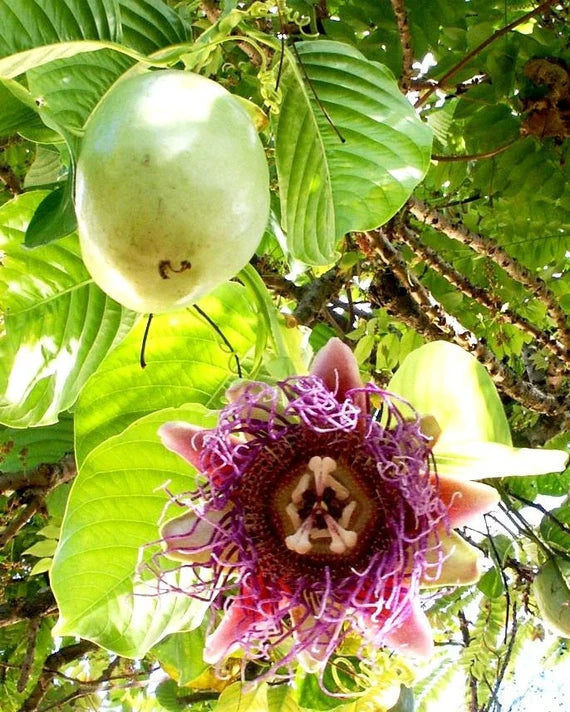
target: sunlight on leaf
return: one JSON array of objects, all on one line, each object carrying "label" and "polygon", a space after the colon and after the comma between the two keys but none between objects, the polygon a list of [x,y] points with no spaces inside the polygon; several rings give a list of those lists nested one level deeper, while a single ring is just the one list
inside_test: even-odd
[{"label": "sunlight on leaf", "polygon": [[183,629],[189,630],[199,625],[208,605],[172,591],[158,594],[158,583],[148,571],[136,576],[141,563],[149,562],[159,549],[156,543],[159,536],[158,524],[169,498],[162,487],[180,493],[194,488],[193,469],[163,447],[157,433],[158,427],[168,420],[181,419],[204,425],[213,424],[212,414],[195,404],[184,408],[159,411],[137,421],[119,435],[108,439],[90,453],[73,485],[69,498],[60,541],[51,571],[51,584],[59,606],[60,616],[54,635],[79,635],[121,655],[136,657],[142,655],[164,636]]},{"label": "sunlight on leaf", "polygon": [[283,102],[275,125],[276,163],[279,180],[282,219],[292,256],[311,264],[326,264],[333,261],[338,240],[348,231],[373,229],[386,222],[401,207],[428,169],[432,137],[431,129],[419,120],[410,104],[400,91],[390,70],[376,62],[371,62],[347,43],[322,41],[295,43],[302,66],[291,51],[287,51],[287,62],[282,78]]},{"label": "sunlight on leaf", "polygon": [[0,273],[0,299],[4,310],[5,332],[0,342],[0,422],[13,427],[45,425],[57,422],[59,413],[73,405],[84,383],[110,349],[124,337],[133,324],[136,315],[121,307],[103,294],[92,282],[82,262],[76,237],[72,236],[32,251],[22,246],[25,231],[38,205],[47,193],[33,190],[10,201],[0,208],[0,247],[4,252],[3,267]]},{"label": "sunlight on leaf", "polygon": [[[143,320],[129,335],[104,361],[83,389],[76,410],[76,456],[80,464],[84,460],[89,451],[109,437],[120,432],[131,422],[158,409],[190,402],[199,403],[209,407],[218,407],[229,383],[237,377],[235,358],[212,327],[193,310],[189,309],[157,316],[153,319],[146,347],[146,369],[140,367],[140,356],[145,325]],[[222,331],[239,358],[243,358],[255,344],[257,317],[253,311],[245,289],[236,283],[227,283],[199,302],[200,306]]]},{"label": "sunlight on leaf", "polygon": [[427,344],[408,355],[388,385],[388,389],[408,400],[421,415],[431,415],[435,417],[442,431],[441,436],[437,443],[438,452],[446,452],[448,443],[490,441],[510,445],[512,441],[509,428],[502,404],[492,380],[483,366],[472,356],[456,345],[441,341]]}]

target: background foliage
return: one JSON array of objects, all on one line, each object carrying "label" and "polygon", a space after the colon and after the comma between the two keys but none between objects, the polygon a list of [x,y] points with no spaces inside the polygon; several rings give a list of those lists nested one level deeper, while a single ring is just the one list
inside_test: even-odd
[{"label": "background foliage", "polygon": [[[568,660],[567,641],[541,620],[531,586],[546,559],[556,571],[559,601],[570,604],[570,473],[494,481],[503,500],[482,531],[461,532],[485,552],[487,570],[479,584],[434,598],[429,611],[439,651],[432,665],[417,668],[385,655],[379,677],[365,681],[370,693],[357,702],[325,697],[311,676],[299,677],[295,691],[283,685],[241,689],[237,662],[222,682],[201,661],[200,611],[181,596],[162,600],[132,595],[140,545],[149,557],[164,499],[158,488],[168,479],[186,489],[192,474],[158,444],[156,424],[174,416],[208,424],[236,373],[236,355],[246,376],[280,377],[306,368],[311,354],[335,334],[351,343],[364,374],[384,384],[408,353],[429,339],[451,339],[475,354],[493,376],[503,398],[516,445],[570,449],[568,406],[570,355],[570,190],[570,13],[567,2],[516,0],[300,0],[237,3],[231,0],[0,0],[0,709],[5,712],[59,709],[268,711],[388,709],[383,690],[403,683],[393,712],[437,710],[437,700],[455,694],[468,711],[521,710],[536,688],[555,703],[557,665]],[[270,224],[251,266],[199,304],[228,341],[195,309],[163,316],[153,322],[144,370],[138,364],[145,319],[115,304],[92,283],[81,259],[74,230],[73,175],[84,123],[103,94],[121,75],[142,66],[185,68],[209,76],[256,105],[274,187]],[[63,553],[57,595],[65,610],[51,635],[58,616],[49,576],[70,487],[79,466],[84,500],[73,498],[60,551],[84,551],[83,567],[96,572],[88,584]],[[537,677],[516,673],[531,655],[536,662]],[[350,134],[359,151],[348,155],[341,138]]]}]

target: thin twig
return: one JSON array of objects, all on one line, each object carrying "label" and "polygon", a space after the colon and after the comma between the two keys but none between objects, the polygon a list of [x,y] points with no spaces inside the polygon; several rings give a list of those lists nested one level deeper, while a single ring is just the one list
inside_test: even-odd
[{"label": "thin twig", "polygon": [[[470,669],[469,671],[469,685],[471,697],[470,704],[470,712],[478,712],[477,680]],[[458,613],[459,624],[462,637],[465,648],[469,647],[471,640],[467,620],[462,609]]]},{"label": "thin twig", "polygon": [[533,508],[541,512],[544,516],[552,521],[564,532],[570,535],[570,528],[563,522],[538,502],[535,502],[513,492],[507,487],[504,491],[511,497],[513,497],[524,504]]},{"label": "thin twig", "polygon": [[447,313],[409,269],[407,264],[399,252],[380,230],[365,233],[369,242],[369,254],[376,254],[381,261],[389,266],[393,273],[406,289],[412,298],[440,333],[438,338],[447,338],[454,341],[471,353],[486,367],[491,377],[506,394],[529,409],[538,412],[551,414],[558,411],[559,405],[555,397],[542,392],[530,383],[524,382],[499,361],[490,349],[471,332],[460,325],[458,321]]},{"label": "thin twig", "polygon": [[[221,10],[215,3],[210,0],[203,0],[200,4],[203,11],[207,18],[213,25],[217,23],[221,14]],[[240,48],[248,57],[251,63],[255,66],[260,66],[262,63],[262,59],[258,51],[250,43],[243,41],[238,41],[237,44]]]},{"label": "thin twig", "polygon": [[517,137],[506,144],[482,153],[475,154],[453,155],[442,155],[432,154],[431,159],[432,161],[443,162],[456,162],[473,161],[490,158],[500,154],[506,151],[518,141],[520,137]]},{"label": "thin twig", "polygon": [[404,227],[397,232],[397,236],[410,247],[413,252],[430,267],[436,271],[464,294],[491,311],[498,321],[512,324],[530,335],[543,347],[549,350],[558,358],[570,366],[570,353],[561,346],[555,339],[508,308],[496,296],[481,288],[473,286],[466,277],[443,259],[436,251],[423,244],[412,230]]},{"label": "thin twig", "polygon": [[[518,528],[519,532],[523,534],[532,541],[545,553],[548,558],[557,555],[570,561],[570,557],[562,552],[553,552],[545,543],[541,538],[537,536],[519,511],[511,506],[510,507],[501,502],[498,507],[508,519]],[[489,514],[490,517],[499,524],[501,524],[500,520],[496,519],[493,515]]]},{"label": "thin twig", "polygon": [[497,264],[511,277],[523,285],[538,299],[545,305],[551,318],[555,321],[559,336],[564,348],[570,352],[570,329],[567,322],[567,316],[559,305],[558,300],[542,279],[536,276],[529,270],[521,265],[502,248],[490,239],[478,233],[472,232],[458,222],[450,220],[440,212],[431,208],[425,203],[413,198],[409,203],[409,209],[416,218],[445,234],[446,236],[470,247],[476,252],[490,259]]},{"label": "thin twig", "polygon": [[40,493],[35,495],[28,503],[28,504],[19,510],[17,515],[13,517],[9,523],[0,533],[0,549],[2,549],[25,525],[41,508],[44,502],[44,494]]},{"label": "thin twig", "polygon": [[487,532],[487,536],[493,555],[496,566],[500,573],[504,588],[506,604],[505,623],[504,643],[507,644],[507,639],[509,623],[509,615],[511,606],[511,602],[509,590],[509,586],[506,574],[503,568],[503,564],[490,531],[487,519],[488,513],[484,517],[485,524]]},{"label": "thin twig", "polygon": [[464,93],[474,86],[491,82],[490,76],[486,74],[478,74],[460,83],[447,83],[428,78],[419,77],[411,79],[411,89],[417,91],[434,88],[448,91],[447,97],[451,97],[460,95]]},{"label": "thin twig", "polygon": [[440,84],[444,84],[448,80],[467,65],[472,59],[483,51],[486,47],[518,26],[547,10],[558,0],[546,0],[533,10],[529,12],[502,28],[491,35],[479,45],[466,55],[440,78],[437,84],[427,90],[416,102],[415,109],[423,106],[429,98],[436,90]]},{"label": "thin twig", "polygon": [[407,92],[409,88],[413,73],[413,64],[414,58],[413,54],[411,34],[406,10],[404,0],[391,0],[392,6],[398,27],[399,36],[402,49],[402,73],[400,79],[400,86],[403,92]]},{"label": "thin twig", "polygon": [[8,473],[0,473],[0,493],[4,493],[10,491],[17,491],[29,488],[51,489],[55,486],[69,481],[74,478],[77,472],[76,468],[75,459],[72,454],[67,454],[57,463],[48,464],[43,463],[29,470],[20,471]]},{"label": "thin twig", "polygon": [[490,705],[493,701],[495,708],[500,712],[501,707],[498,701],[498,692],[503,681],[514,650],[514,646],[518,629],[517,611],[516,602],[513,605],[513,610],[511,630],[510,636],[505,654],[500,665],[494,685],[491,691],[491,698],[485,708],[484,712],[490,712]]}]

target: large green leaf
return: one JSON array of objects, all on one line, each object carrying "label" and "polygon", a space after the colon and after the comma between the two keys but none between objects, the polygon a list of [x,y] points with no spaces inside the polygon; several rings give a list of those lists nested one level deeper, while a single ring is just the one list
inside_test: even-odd
[{"label": "large green leaf", "polygon": [[27,248],[34,248],[40,246],[69,235],[77,229],[77,222],[73,200],[73,177],[69,177],[67,181],[56,186],[39,205],[30,222],[25,236],[24,243]]},{"label": "large green leaf", "polygon": [[0,208],[0,248],[5,252],[0,273],[0,300],[4,313],[5,332],[0,342],[0,422],[15,428],[56,423],[59,413],[73,405],[84,383],[110,349],[123,338],[134,322],[135,316],[104,295],[92,282],[81,260],[76,237],[72,236],[58,242],[32,251],[22,247],[23,237],[30,219],[46,192],[36,191],[21,195]]},{"label": "large green leaf", "polygon": [[65,122],[81,126],[95,102],[109,85],[109,72],[115,74],[119,68],[122,72],[129,63],[145,54],[172,44],[184,42],[187,36],[186,28],[176,13],[160,0],[63,0],[46,4],[40,0],[0,0],[0,77],[12,78],[34,69],[45,68],[28,78],[40,110],[51,111],[52,115],[65,112]]},{"label": "large green leaf", "polygon": [[[193,310],[156,316],[153,320],[146,349],[147,367],[143,370],[139,364],[144,324],[139,324],[118,348],[108,356],[85,386],[78,401],[76,412],[76,457],[80,463],[95,446],[121,431],[131,422],[152,411],[189,402],[200,403],[209,407],[218,407],[226,386],[235,376],[235,361],[214,329]],[[243,357],[255,344],[257,318],[247,298],[246,289],[235,283],[227,283],[199,302],[204,311],[222,331],[239,357]]]},{"label": "large green leaf", "polygon": [[308,712],[306,708],[301,708],[295,699],[295,693],[290,685],[284,684],[269,686],[264,682],[251,689],[249,685],[237,681],[223,690],[213,712]]},{"label": "large green leaf", "polygon": [[220,696],[214,709],[214,712],[247,712],[268,712],[268,687],[266,683],[262,683],[256,686],[252,689],[244,689],[243,683],[236,682],[226,688]]},{"label": "large green leaf", "polygon": [[[62,0],[58,3],[45,3],[38,0],[16,0],[6,9],[4,0],[0,1],[0,77],[6,79],[27,72],[28,95],[20,84],[18,97],[10,96],[11,87],[7,85],[7,96],[0,95],[0,109],[7,111],[7,126],[14,131],[22,129],[14,124],[16,119],[31,121],[35,109],[46,126],[64,137],[73,156],[75,139],[89,114],[105,91],[134,61],[134,57],[185,40],[186,30],[177,14],[160,0]],[[77,227],[72,200],[72,173],[68,186],[47,197],[39,208],[26,236],[26,245],[32,247],[66,236]]]},{"label": "large green leaf", "polygon": [[42,0],[0,0],[0,16],[2,20],[0,27],[0,56],[5,56],[26,50],[36,46],[77,39],[99,38],[114,41],[120,41],[120,27],[119,23],[120,11],[118,3],[111,0],[60,0],[49,2]]},{"label": "large green leaf", "polygon": [[40,113],[48,111],[51,118],[60,126],[68,130],[80,130],[102,95],[133,62],[130,57],[108,49],[93,52],[87,52],[53,61],[30,70],[27,74],[28,86],[34,100],[41,104]]},{"label": "large green leaf", "polygon": [[141,657],[163,637],[173,632],[193,629],[201,623],[207,604],[170,591],[157,595],[157,580],[144,566],[158,553],[159,521],[169,498],[162,487],[167,484],[171,492],[180,493],[194,488],[194,468],[162,446],[156,429],[169,420],[187,420],[198,425],[213,425],[213,415],[197,405],[181,409],[168,409],[153,413],[134,423],[122,433],[103,442],[84,462],[70,492],[59,545],[51,571],[51,585],[59,607],[60,617],[54,633],[61,635],[79,635],[124,656]]},{"label": "large green leaf", "polygon": [[[419,120],[407,99],[402,95],[391,72],[384,66],[368,60],[353,47],[338,42],[318,41],[295,44],[301,63],[289,51],[282,79],[283,100],[276,124],[276,162],[279,180],[282,218],[292,256],[311,264],[326,264],[334,260],[336,243],[347,232],[375,228],[387,221],[404,203],[429,167],[432,134],[430,128]],[[326,121],[329,116],[337,131]]]},{"label": "large green leaf", "polygon": [[[80,54],[110,49],[121,50],[121,46],[106,41],[90,40],[78,40],[38,46],[0,59],[0,77],[7,78],[14,78],[35,68],[40,67],[55,61],[74,57]],[[127,55],[130,51],[135,58],[138,54],[129,50],[124,50]]]},{"label": "large green leaf", "polygon": [[38,145],[36,151],[34,160],[25,177],[24,186],[27,190],[37,189],[61,182],[65,179],[68,169],[60,152],[55,148],[51,146]]},{"label": "large green leaf", "polygon": [[186,686],[198,677],[208,668],[208,664],[203,661],[202,656],[206,636],[205,625],[192,631],[172,634],[153,649],[153,653],[156,657],[165,671],[178,682],[179,687]]},{"label": "large green leaf", "polygon": [[36,112],[15,97],[4,84],[0,81],[0,139],[16,134],[20,128],[36,121],[37,117]]},{"label": "large green leaf", "polygon": [[119,42],[143,52],[148,52],[166,45],[182,42],[186,39],[186,29],[178,15],[163,0],[53,0],[49,2],[42,0],[0,0],[0,58],[40,46],[76,40],[98,39]]},{"label": "large green leaf", "polygon": [[187,31],[185,26],[177,13],[162,0],[119,0],[121,22],[123,35],[121,42],[142,52],[149,53],[156,49],[183,42],[187,39]]},{"label": "large green leaf", "polygon": [[[46,124],[68,139],[69,146],[76,147],[75,137],[82,129],[87,118],[103,94],[133,62],[131,58],[110,49],[96,52],[83,53],[51,62],[28,71],[27,77],[30,93],[39,107],[39,114]],[[59,186],[42,201],[28,227],[25,240],[26,247],[34,247],[61,238],[76,230],[77,224],[73,200],[73,160],[66,185]]]}]

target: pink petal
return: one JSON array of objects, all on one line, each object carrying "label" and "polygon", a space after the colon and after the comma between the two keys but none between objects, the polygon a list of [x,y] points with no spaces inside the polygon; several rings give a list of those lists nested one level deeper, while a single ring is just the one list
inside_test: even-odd
[{"label": "pink petal", "polygon": [[206,516],[201,516],[199,512],[188,511],[164,524],[161,529],[161,533],[166,556],[174,560],[192,563],[204,563],[210,559],[212,546],[221,521],[226,514],[228,510],[210,510]]},{"label": "pink petal", "polygon": [[496,489],[482,483],[441,475],[439,479],[439,495],[444,504],[448,507],[449,521],[449,527],[456,528],[468,524],[474,519],[494,508],[500,500],[500,495]]},{"label": "pink petal", "polygon": [[434,648],[432,631],[428,619],[417,601],[413,601],[412,609],[409,615],[395,628],[390,631],[384,638],[384,643],[389,647],[403,654],[426,659],[432,656]]},{"label": "pink petal", "polygon": [[[321,378],[327,387],[335,396],[340,403],[345,400],[347,391],[357,388],[361,388],[363,384],[361,379],[357,362],[351,350],[340,339],[333,337],[327,343],[316,355],[311,366],[310,373]],[[359,394],[356,401],[361,408],[364,404],[364,394]]]},{"label": "pink petal", "polygon": [[[208,463],[204,464],[202,454],[205,447],[205,438],[210,431],[182,421],[166,422],[160,427],[158,432],[166,448],[179,455],[189,462],[193,467],[207,475],[212,483],[219,484],[222,479],[233,471],[230,465],[223,463],[208,467]],[[230,436],[229,442],[231,447],[237,446],[241,443],[236,437]]]},{"label": "pink petal", "polygon": [[[263,637],[263,631],[272,628],[273,622],[270,610],[267,616],[259,609],[260,601],[247,586],[242,585],[241,596],[232,602],[215,631],[206,638],[203,656],[204,661],[209,664],[215,665],[240,648],[242,641],[246,639],[252,628],[259,633],[259,638]],[[275,606],[271,603],[270,608]]]},{"label": "pink petal", "polygon": [[422,586],[435,586],[439,587],[450,585],[455,586],[471,584],[479,580],[481,574],[480,567],[481,556],[480,552],[454,532],[447,534],[443,528],[440,532],[440,550],[443,560],[440,565],[438,554],[436,550],[427,553],[426,557],[429,567],[422,581]]},{"label": "pink petal", "polygon": [[175,421],[166,423],[160,427],[158,432],[166,448],[182,457],[198,470],[200,469],[200,458],[203,445],[203,433],[206,432],[203,428],[181,421]]}]

